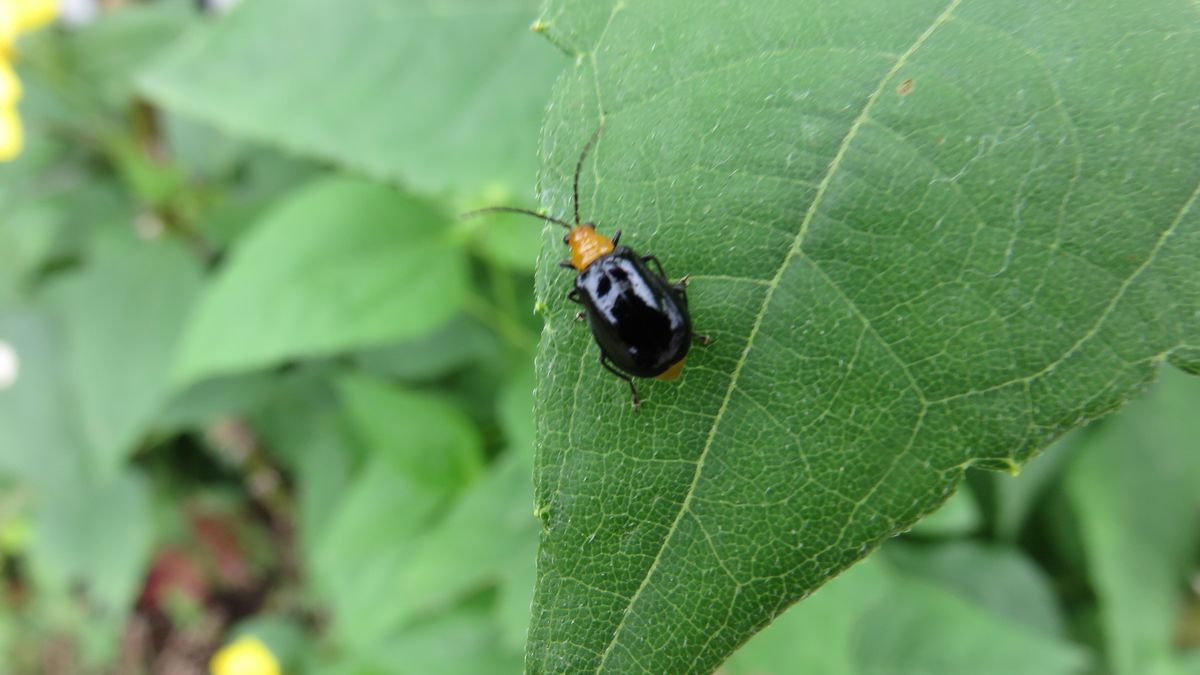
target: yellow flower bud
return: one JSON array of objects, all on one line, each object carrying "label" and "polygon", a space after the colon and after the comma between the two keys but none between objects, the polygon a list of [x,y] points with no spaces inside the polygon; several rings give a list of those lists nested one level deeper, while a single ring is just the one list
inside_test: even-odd
[{"label": "yellow flower bud", "polygon": [[0,162],[11,160],[21,153],[23,146],[23,131],[20,119],[14,107],[10,106],[0,107]]},{"label": "yellow flower bud", "polygon": [[7,61],[0,59],[0,108],[11,108],[21,96],[22,92],[20,82],[11,66]]},{"label": "yellow flower bud", "polygon": [[17,32],[26,32],[34,30],[52,22],[56,19],[59,13],[59,0],[0,0],[1,3],[6,1],[15,5],[16,23]]},{"label": "yellow flower bud", "polygon": [[275,656],[264,643],[252,636],[243,636],[223,647],[215,654],[210,663],[211,675],[281,675],[281,669]]}]

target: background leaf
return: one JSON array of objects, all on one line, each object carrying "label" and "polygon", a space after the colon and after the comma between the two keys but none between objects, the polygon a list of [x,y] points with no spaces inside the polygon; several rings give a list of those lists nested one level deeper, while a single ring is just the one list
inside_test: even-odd
[{"label": "background leaf", "polygon": [[504,649],[496,629],[483,614],[477,611],[464,610],[432,621],[353,659],[352,663],[334,671],[335,675],[402,675],[408,673],[438,673],[448,675],[475,675],[482,672],[513,673],[520,672],[521,662],[519,652]]},{"label": "background leaf", "polygon": [[447,217],[428,203],[380,185],[353,178],[331,178],[313,184],[279,206],[258,223],[204,295],[190,323],[176,367],[177,382],[188,383],[207,377],[266,366],[291,358],[332,353],[417,336],[439,326],[456,312],[468,288],[465,259],[446,234]]},{"label": "background leaf", "polygon": [[855,642],[859,623],[867,612],[880,609],[880,602],[890,585],[887,568],[878,557],[872,557],[821,588],[809,598],[784,613],[769,627],[757,635],[721,669],[732,675],[781,675],[788,672],[821,673],[825,675],[858,675]]},{"label": "background leaf", "polygon": [[368,378],[344,378],[340,383],[339,392],[346,408],[352,428],[373,456],[388,459],[407,476],[423,485],[451,495],[474,480],[482,468],[481,439],[467,416],[448,402],[432,396],[391,387],[381,381]]},{"label": "background leaf", "polygon": [[[1200,428],[1195,412],[1200,408],[1200,385],[1180,373],[1169,373],[1147,398],[1133,403],[1123,417],[1111,420],[1083,438],[1084,448],[1065,475],[1065,500],[1072,516],[1068,523],[1081,542],[1084,567],[1096,590],[1100,625],[1114,674],[1170,673],[1181,606],[1178,590],[1195,571],[1189,566],[1200,538],[1200,453],[1194,452]],[[1065,535],[1056,539],[1062,547],[1076,539]],[[1175,449],[1191,445],[1193,452],[1182,453]]]},{"label": "background leaf", "polygon": [[[319,585],[334,603],[335,631],[348,645],[375,645],[396,629],[395,608],[414,601],[405,596],[383,604],[379,600],[408,590],[397,580],[419,555],[424,535],[453,497],[469,485],[481,468],[480,439],[470,420],[456,408],[432,396],[388,388],[380,382],[365,378],[347,378],[340,382],[339,391],[348,411],[349,425],[367,452],[368,462],[348,487],[326,529],[313,533],[319,538],[313,559]],[[438,592],[436,587],[419,592]]]},{"label": "background leaf", "polygon": [[98,259],[82,271],[71,275],[52,290],[59,322],[63,325],[66,338],[67,361],[91,466],[102,475],[112,475],[134,449],[136,441],[155,412],[163,405],[168,389],[168,375],[191,303],[199,292],[202,280],[199,265],[183,250],[172,243],[129,243]]},{"label": "background leaf", "polygon": [[73,40],[68,43],[64,57],[70,59],[80,80],[88,83],[103,102],[114,107],[121,107],[134,93],[134,74],[152,64],[154,58],[176,39],[196,18],[182,3],[156,3],[144,5],[131,5],[130,10],[106,15],[85,30],[79,31]]},{"label": "background leaf", "polygon": [[918,579],[903,579],[892,588],[880,605],[892,611],[870,613],[864,617],[857,633],[859,667],[855,672],[865,675],[883,675],[900,672],[934,675],[954,675],[962,672],[1005,674],[1023,672],[1051,675],[1083,672],[1088,662],[1081,652],[1044,634],[1018,628],[980,611],[960,598]]},{"label": "background leaf", "polygon": [[[379,606],[374,623],[378,628],[397,626],[434,610],[489,584],[498,584],[505,599],[499,611],[507,614],[503,627],[518,636],[505,641],[516,650],[523,644],[532,587],[532,564],[536,547],[536,522],[531,513],[532,433],[522,428],[529,425],[511,425],[505,430],[511,447],[459,499],[441,522],[418,540],[396,581],[393,601]],[[505,391],[503,405],[516,411],[527,421],[532,397],[532,372],[528,377],[517,378]]]},{"label": "background leaf", "polygon": [[549,86],[564,63],[562,55],[527,30],[539,7],[536,0],[497,3],[491,0],[454,0],[443,2],[377,0],[331,3],[320,0],[260,0],[241,6],[217,24],[192,36],[144,78],[144,89],[160,104],[251,138],[342,163],[361,172],[423,190],[478,189],[493,183],[521,199],[530,193],[537,160],[531,146]]},{"label": "background leaf", "polygon": [[386,346],[363,350],[355,355],[355,362],[367,371],[390,377],[418,381],[435,379],[473,362],[502,356],[496,336],[477,320],[461,315],[454,318],[435,331],[421,337]]},{"label": "background leaf", "polygon": [[946,568],[949,584],[913,562],[911,550],[905,565],[895,565],[894,555],[874,555],[792,608],[738,651],[720,671],[735,675],[780,675],[797,672],[811,672],[826,675],[864,675],[870,673],[954,674],[961,673],[1080,673],[1089,662],[1087,654],[1065,640],[1061,632],[1025,621],[1029,613],[1014,598],[1034,601],[1035,611],[1054,601],[1049,584],[1013,554],[956,544],[932,546],[918,554],[969,565]]},{"label": "background leaf", "polygon": [[85,459],[82,438],[66,379],[61,338],[45,315],[31,309],[6,308],[0,315],[0,341],[13,353],[16,367],[15,381],[0,391],[0,425],[5,441],[0,450],[0,475],[27,481],[37,489],[51,491],[64,490],[82,479]]},{"label": "background leaf", "polygon": [[551,39],[577,53],[577,68],[558,83],[544,130],[543,202],[551,214],[570,214],[570,178],[583,143],[602,120],[605,132],[584,170],[582,212],[641,252],[657,252],[672,275],[692,274],[691,304],[696,330],[716,336],[714,345],[693,351],[681,382],[643,384],[644,407],[632,413],[622,387],[595,364],[595,348],[562,296],[566,277],[544,256],[538,283],[548,322],[539,351],[537,501],[543,528],[528,659],[530,672],[707,672],[778,613],[945,499],[970,464],[1011,468],[1075,425],[1113,410],[1148,384],[1169,354],[1182,365],[1200,340],[1198,106],[1200,39],[1178,27],[1195,24],[1195,7],[1180,0],[1157,0],[1153,6],[922,0],[900,4],[777,2],[695,8],[681,0],[641,3],[550,0],[542,23]]},{"label": "background leaf", "polygon": [[1066,630],[1051,582],[1034,562],[1016,550],[964,540],[928,546],[899,542],[887,546],[884,550],[890,563],[910,576],[931,581],[965,599],[992,615],[1047,637],[1064,638]]},{"label": "background leaf", "polygon": [[109,627],[115,631],[121,625],[115,622],[132,602],[140,585],[150,548],[152,529],[149,492],[142,476],[128,472],[107,480],[77,484],[44,496],[31,553],[36,576],[63,597],[82,590],[95,614],[111,622]]},{"label": "background leaf", "polygon": [[926,516],[911,529],[914,534],[927,537],[948,537],[968,535],[979,527],[981,518],[975,499],[968,487],[964,486],[934,511]]},{"label": "background leaf", "polygon": [[446,496],[436,489],[412,480],[385,458],[379,456],[366,464],[345,491],[319,540],[312,563],[315,585],[331,605],[333,617],[332,632],[341,642],[358,649],[380,639],[379,628],[374,619],[379,612],[380,599],[388,597],[394,590],[397,570],[402,568],[413,547],[414,540],[433,520]]}]

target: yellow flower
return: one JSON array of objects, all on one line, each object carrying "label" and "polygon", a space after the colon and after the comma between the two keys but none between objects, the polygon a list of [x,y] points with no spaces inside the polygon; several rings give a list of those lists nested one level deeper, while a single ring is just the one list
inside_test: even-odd
[{"label": "yellow flower", "polygon": [[215,654],[210,663],[211,675],[281,675],[281,669],[275,656],[264,643],[252,636],[243,636],[223,647]]},{"label": "yellow flower", "polygon": [[0,107],[0,162],[11,160],[21,153],[23,146],[23,130],[21,122],[15,108],[11,106]]},{"label": "yellow flower", "polygon": [[53,22],[57,18],[59,11],[59,0],[0,0],[0,1],[15,6],[15,15],[16,31],[19,33],[31,31]]},{"label": "yellow flower", "polygon": [[11,160],[21,153],[23,146],[23,128],[14,106],[21,95],[21,86],[10,64],[13,44],[20,33],[34,30],[52,21],[58,16],[59,0],[0,0],[0,162]]},{"label": "yellow flower", "polygon": [[0,0],[0,60],[6,60],[10,57],[14,43],[19,34],[35,30],[55,20],[59,12],[59,0]]}]

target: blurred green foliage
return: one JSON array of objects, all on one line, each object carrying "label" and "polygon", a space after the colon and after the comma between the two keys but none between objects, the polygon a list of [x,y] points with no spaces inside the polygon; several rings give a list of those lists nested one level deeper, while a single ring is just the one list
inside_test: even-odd
[{"label": "blurred green foliage", "polygon": [[[0,168],[0,659],[11,673],[204,672],[213,650],[244,633],[263,640],[290,674],[511,673],[520,671],[534,585],[538,522],[533,513],[533,354],[541,324],[533,312],[538,228],[512,217],[456,221],[460,210],[497,202],[532,205],[537,133],[553,79],[571,60],[528,29],[539,3],[437,3],[252,0],[226,17],[201,16],[189,2],[120,4],[94,24],[28,36],[20,45],[28,148],[19,160]],[[1186,675],[1200,673],[1200,447],[1200,383],[1172,371],[1127,410],[1066,438],[1016,477],[978,471],[941,510],[787,612],[722,666],[728,674],[1092,673]]]}]

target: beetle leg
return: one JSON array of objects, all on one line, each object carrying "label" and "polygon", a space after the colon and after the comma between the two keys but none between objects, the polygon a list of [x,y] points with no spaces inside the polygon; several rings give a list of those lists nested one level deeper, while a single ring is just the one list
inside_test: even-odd
[{"label": "beetle leg", "polygon": [[661,263],[656,256],[652,254],[648,254],[641,257],[644,262],[652,262],[655,266],[659,272],[660,276],[666,279],[666,275],[663,267]]},{"label": "beetle leg", "polygon": [[573,263],[569,260],[565,260],[563,261],[559,261],[558,264],[559,267],[570,269],[574,269]]},{"label": "beetle leg", "polygon": [[677,283],[672,284],[672,288],[683,297],[685,303],[688,299],[686,290],[689,282],[690,275],[684,275]]},{"label": "beetle leg", "polygon": [[698,334],[693,334],[692,339],[702,345],[706,346],[714,340],[711,336]]},{"label": "beetle leg", "polygon": [[583,304],[578,294],[579,292],[577,288],[573,288],[566,294],[568,299],[577,304]]},{"label": "beetle leg", "polygon": [[603,367],[614,375],[628,383],[631,391],[631,407],[636,410],[640,407],[641,402],[633,377],[620,371],[610,364],[602,351],[599,357],[599,361]]},{"label": "beetle leg", "polygon": [[622,231],[617,229],[611,239],[613,245],[616,246],[619,242],[620,236],[621,238]]}]

